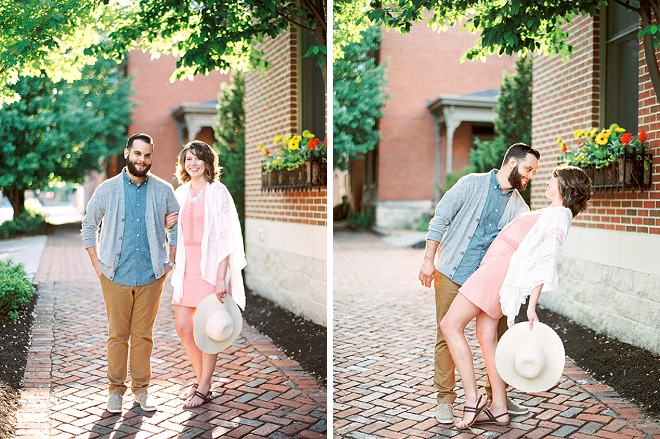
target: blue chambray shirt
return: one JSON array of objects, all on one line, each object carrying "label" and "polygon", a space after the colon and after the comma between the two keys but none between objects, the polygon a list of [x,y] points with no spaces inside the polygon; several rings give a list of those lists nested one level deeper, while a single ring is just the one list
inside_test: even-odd
[{"label": "blue chambray shirt", "polygon": [[123,285],[132,286],[142,286],[150,284],[157,280],[153,269],[147,233],[147,228],[145,220],[147,203],[147,188],[149,177],[138,185],[129,178],[125,168],[122,172],[126,218],[123,236],[119,238],[121,242],[121,251],[117,269],[113,282]]},{"label": "blue chambray shirt", "polygon": [[476,229],[461,261],[452,279],[452,281],[462,286],[468,278],[476,271],[491,244],[500,232],[498,225],[502,217],[507,204],[514,190],[513,188],[504,192],[496,178],[497,169],[490,172],[491,173],[488,193],[483,210]]}]

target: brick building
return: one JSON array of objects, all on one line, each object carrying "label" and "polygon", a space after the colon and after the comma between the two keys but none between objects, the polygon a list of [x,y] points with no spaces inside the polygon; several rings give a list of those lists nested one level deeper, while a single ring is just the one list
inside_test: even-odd
[{"label": "brick building", "polygon": [[445,32],[436,32],[425,23],[414,23],[409,34],[402,35],[395,31],[383,32],[378,58],[380,63],[389,62],[386,75],[389,81],[388,92],[393,95],[384,109],[385,116],[377,122],[383,136],[376,150],[368,154],[365,160],[357,161],[351,169],[351,200],[354,209],[361,207],[375,211],[375,226],[387,228],[400,228],[413,226],[434,207],[440,196],[437,185],[444,186],[447,170],[461,170],[469,164],[469,153],[476,137],[486,140],[493,137],[492,123],[499,87],[505,72],[515,73],[515,58],[490,56],[485,63],[480,61],[460,62],[460,58],[475,42],[476,36],[454,27]]},{"label": "brick building", "polygon": [[560,152],[555,144],[556,138],[573,139],[573,129],[604,128],[615,122],[635,135],[643,128],[648,134],[650,151],[653,155],[652,186],[648,189],[598,190],[589,209],[575,219],[561,254],[560,265],[560,287],[558,291],[542,294],[541,304],[597,331],[660,354],[660,204],[660,185],[657,174],[660,162],[660,105],[651,85],[641,42],[637,37],[639,27],[638,14],[629,14],[615,3],[594,17],[577,17],[567,29],[575,51],[566,64],[558,57],[535,56],[533,75],[533,146],[541,151],[542,157],[532,190],[532,208],[537,209],[549,204],[543,197],[545,184]]},{"label": "brick building", "polygon": [[256,146],[261,143],[267,147],[272,144],[275,135],[299,134],[306,128],[322,139],[325,133],[325,89],[321,72],[313,58],[304,58],[307,48],[315,42],[312,34],[294,28],[274,39],[267,40],[261,47],[270,65],[265,75],[254,72],[246,76],[245,110],[246,114],[246,186],[245,190],[246,214],[246,249],[248,262],[245,279],[247,286],[253,291],[318,324],[327,325],[326,309],[327,265],[327,185],[309,190],[291,189],[268,191],[262,187],[261,161],[263,156]]}]

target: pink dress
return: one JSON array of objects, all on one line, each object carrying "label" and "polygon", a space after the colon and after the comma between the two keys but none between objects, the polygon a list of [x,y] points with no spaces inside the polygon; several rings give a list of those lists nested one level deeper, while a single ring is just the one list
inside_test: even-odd
[{"label": "pink dress", "polygon": [[[183,297],[178,305],[189,307],[197,307],[202,300],[209,295],[215,293],[215,286],[202,279],[201,270],[201,242],[203,233],[205,204],[204,199],[205,194],[194,205],[187,196],[180,220],[184,238],[185,254],[185,266],[183,280]],[[197,196],[199,192],[191,190],[190,196]]]},{"label": "pink dress", "polygon": [[479,267],[458,290],[462,294],[469,300],[492,318],[500,319],[503,315],[500,303],[499,291],[504,281],[511,257],[529,231],[540,217],[542,210],[527,212],[518,216],[504,229],[500,233],[490,246]]}]

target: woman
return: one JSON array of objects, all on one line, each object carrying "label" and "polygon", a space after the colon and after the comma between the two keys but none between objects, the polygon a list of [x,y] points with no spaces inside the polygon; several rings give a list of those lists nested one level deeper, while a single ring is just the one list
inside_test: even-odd
[{"label": "woman", "polygon": [[[527,314],[530,330],[537,321],[536,306],[541,290],[553,290],[557,285],[556,261],[572,218],[588,206],[592,192],[590,179],[582,169],[572,166],[559,166],[553,170],[552,177],[546,184],[545,196],[553,201],[547,208],[521,214],[502,230],[490,247],[479,268],[461,287],[448,312],[441,322],[441,329],[462,380],[465,393],[465,406],[462,420],[455,424],[457,428],[464,429],[476,423],[509,424],[506,402],[506,385],[495,368],[495,351],[497,344],[497,325],[504,313],[511,327],[525,296],[530,296]],[[465,327],[475,316],[477,338],[482,349],[489,379],[492,387],[493,399],[489,408],[487,398],[477,390],[472,352],[464,334]]]},{"label": "woman", "polygon": [[217,354],[209,354],[201,351],[194,340],[193,325],[197,305],[208,295],[215,294],[219,301],[229,293],[241,308],[245,308],[245,297],[241,269],[246,265],[239,220],[233,200],[226,187],[216,180],[219,175],[218,156],[206,143],[196,140],[185,145],[178,156],[177,177],[182,185],[174,192],[180,205],[176,262],[172,276],[175,327],[195,371],[195,383],[180,397],[185,400],[184,408],[197,407],[209,401],[211,393],[211,380],[217,360]]}]

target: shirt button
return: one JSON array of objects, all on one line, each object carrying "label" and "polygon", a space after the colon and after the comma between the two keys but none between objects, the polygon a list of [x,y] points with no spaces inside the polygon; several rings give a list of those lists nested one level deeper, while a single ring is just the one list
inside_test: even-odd
[{"label": "shirt button", "polygon": [[464,252],[461,252],[461,255],[464,255]]},{"label": "shirt button", "polygon": [[471,240],[472,238],[472,236],[468,236],[468,239]]},{"label": "shirt button", "polygon": [[456,270],[456,267],[453,267],[453,270]]}]

